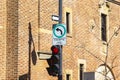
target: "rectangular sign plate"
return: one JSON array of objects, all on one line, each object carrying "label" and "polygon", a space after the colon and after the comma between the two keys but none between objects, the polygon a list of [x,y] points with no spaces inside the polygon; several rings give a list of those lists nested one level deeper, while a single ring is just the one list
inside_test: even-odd
[{"label": "rectangular sign plate", "polygon": [[53,27],[53,45],[65,45],[66,43],[66,25],[64,24],[54,24]]}]

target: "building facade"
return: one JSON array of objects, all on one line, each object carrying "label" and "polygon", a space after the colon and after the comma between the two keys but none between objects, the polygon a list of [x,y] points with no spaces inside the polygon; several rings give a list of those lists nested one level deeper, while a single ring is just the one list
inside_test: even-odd
[{"label": "building facade", "polygon": [[[63,46],[62,57],[62,65],[63,73],[62,71],[63,80],[105,80],[120,80],[120,53],[120,33],[119,35],[120,29],[120,0],[67,0],[63,0],[62,17],[62,24],[66,24],[67,30],[67,35],[66,39],[67,39],[66,45]],[[45,56],[51,55],[52,37],[52,28],[53,24],[58,24],[58,22],[51,19],[53,15],[58,15],[59,0],[1,0],[0,3],[0,41],[0,75],[0,80],[57,80],[57,76],[49,76],[47,69],[49,66]]]}]

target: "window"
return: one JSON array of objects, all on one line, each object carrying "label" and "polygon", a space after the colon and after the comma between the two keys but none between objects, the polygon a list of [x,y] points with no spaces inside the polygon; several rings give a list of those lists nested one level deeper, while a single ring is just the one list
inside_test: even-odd
[{"label": "window", "polygon": [[69,31],[70,27],[70,13],[68,12],[66,12],[66,23],[67,33],[70,33],[70,29]]},{"label": "window", "polygon": [[107,40],[107,27],[106,29],[107,25],[106,26],[107,23],[107,18],[106,20],[107,15],[103,14],[101,14],[101,39],[106,42]]},{"label": "window", "polygon": [[86,70],[86,60],[84,59],[78,59],[78,80],[84,80],[84,73]]},{"label": "window", "polygon": [[64,23],[65,21],[67,32],[67,36],[72,37],[72,9],[67,7],[64,7],[64,15],[63,19],[64,17]]},{"label": "window", "polygon": [[70,80],[70,74],[66,74],[66,80]]},{"label": "window", "polygon": [[80,67],[79,71],[80,70],[79,74],[80,72],[79,77],[80,75],[80,80],[83,80],[84,74],[83,76],[84,72],[84,64],[80,64],[80,65],[79,69]]},{"label": "window", "polygon": [[72,80],[72,70],[68,69],[66,69],[65,72],[65,80]]}]

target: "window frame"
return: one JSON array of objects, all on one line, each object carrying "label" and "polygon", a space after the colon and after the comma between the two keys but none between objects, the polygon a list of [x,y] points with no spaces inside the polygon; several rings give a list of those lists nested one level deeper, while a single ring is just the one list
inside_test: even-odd
[{"label": "window frame", "polygon": [[84,73],[86,70],[86,60],[84,59],[78,59],[78,80],[80,80],[80,64],[83,64],[83,80],[84,80]]},{"label": "window frame", "polygon": [[107,15],[102,13],[101,14],[101,40],[107,42],[107,29],[108,31],[107,26]]},{"label": "window frame", "polygon": [[66,80],[71,80],[71,75],[70,74],[66,74]]},{"label": "window frame", "polygon": [[[65,69],[65,80],[67,80],[67,78],[69,76],[69,80],[72,80],[72,75],[74,75],[72,74],[73,71],[71,69]],[[69,75],[67,76],[67,75]]]},{"label": "window frame", "polygon": [[[64,11],[63,11],[64,12],[63,20],[64,22],[62,22],[66,24],[66,28],[67,28],[67,37],[72,37],[72,9],[71,8],[65,7],[63,8]],[[69,21],[67,22],[67,20]],[[68,24],[69,26],[67,26]],[[68,19],[69,19],[69,20]]]},{"label": "window frame", "polygon": [[80,72],[79,73],[79,78],[80,80],[84,80],[84,64],[81,64],[80,62],[79,69]]},{"label": "window frame", "polygon": [[70,32],[70,13],[68,12],[66,12],[66,24],[67,34],[71,33]]}]

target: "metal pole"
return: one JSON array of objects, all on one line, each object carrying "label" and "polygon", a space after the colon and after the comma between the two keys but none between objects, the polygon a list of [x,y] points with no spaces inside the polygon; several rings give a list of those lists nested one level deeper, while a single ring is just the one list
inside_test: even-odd
[{"label": "metal pole", "polygon": [[[59,63],[60,68],[58,76],[58,80],[62,80],[62,45],[58,45],[60,46],[60,57],[59,55],[60,59],[60,65]],[[59,0],[59,24],[62,23],[62,0]]]},{"label": "metal pole", "polygon": [[62,45],[58,45],[60,46],[60,54],[59,58],[60,56],[60,60],[59,67],[60,67],[58,75],[58,80],[62,80]]},{"label": "metal pole", "polygon": [[62,0],[59,0],[59,23],[62,23]]}]

